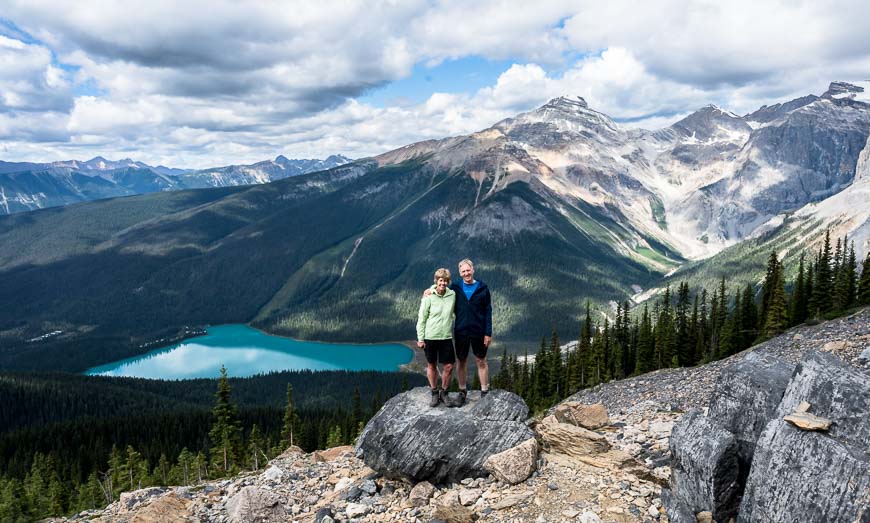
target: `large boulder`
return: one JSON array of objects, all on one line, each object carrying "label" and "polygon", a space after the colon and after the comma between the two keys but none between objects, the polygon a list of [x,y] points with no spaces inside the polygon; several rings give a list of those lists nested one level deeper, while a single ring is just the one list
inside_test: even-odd
[{"label": "large boulder", "polygon": [[716,420],[717,424],[734,435],[738,443],[742,470],[748,471],[755,445],[766,425],[774,416],[794,370],[794,365],[771,356],[753,352],[744,359],[722,370],[710,402],[709,417]]},{"label": "large boulder", "polygon": [[369,421],[357,441],[356,455],[374,470],[389,478],[438,483],[460,480],[469,477],[480,477],[488,474],[483,465],[488,457],[516,446],[535,436],[524,422],[528,415],[528,408],[519,396],[502,390],[494,390],[478,400],[471,396],[462,408],[429,407],[430,392],[428,388],[420,387],[395,396]]},{"label": "large boulder", "polygon": [[694,513],[710,511],[716,521],[727,521],[736,514],[740,502],[741,486],[739,479],[738,445],[734,436],[697,410],[693,409],[683,416],[674,427],[670,439],[670,449],[672,457],[672,472],[670,486],[673,497],[679,500],[681,504],[671,504],[668,508],[671,515],[681,511],[675,508],[683,504]]},{"label": "large boulder", "polygon": [[[797,367],[773,419],[766,427],[757,443],[750,473],[740,509],[739,522],[792,521],[870,522],[870,414],[870,374],[845,364],[834,356],[821,353],[808,353]],[[808,412],[832,422],[827,431],[807,431],[783,420],[785,416],[806,408],[808,403]]]}]

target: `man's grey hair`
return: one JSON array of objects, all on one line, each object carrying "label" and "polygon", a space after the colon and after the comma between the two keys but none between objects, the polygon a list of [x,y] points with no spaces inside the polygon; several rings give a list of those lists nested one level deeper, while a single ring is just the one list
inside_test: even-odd
[{"label": "man's grey hair", "polygon": [[471,267],[472,269],[474,268],[474,264],[471,260],[466,258],[466,259],[461,260],[458,264],[459,269],[463,265],[467,265]]}]

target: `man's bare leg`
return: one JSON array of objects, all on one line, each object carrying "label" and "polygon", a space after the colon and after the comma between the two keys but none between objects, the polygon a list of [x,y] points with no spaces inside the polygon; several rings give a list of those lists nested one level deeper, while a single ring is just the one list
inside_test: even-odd
[{"label": "man's bare leg", "polygon": [[481,385],[481,391],[488,391],[489,387],[488,364],[486,358],[479,358],[475,357],[478,370],[478,374]]}]

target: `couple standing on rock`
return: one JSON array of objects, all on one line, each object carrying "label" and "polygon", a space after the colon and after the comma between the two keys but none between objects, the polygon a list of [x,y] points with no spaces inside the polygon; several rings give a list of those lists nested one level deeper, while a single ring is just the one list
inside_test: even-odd
[{"label": "couple standing on rock", "polygon": [[[461,407],[465,402],[467,394],[467,362],[470,348],[475,355],[481,387],[481,397],[488,393],[489,380],[486,356],[492,333],[492,312],[490,292],[486,284],[474,278],[474,266],[471,260],[465,259],[457,264],[462,279],[461,283],[451,283],[450,271],[443,267],[434,272],[434,285],[425,291],[419,309],[416,329],[418,347],[424,349],[427,362],[427,375],[431,389],[430,407],[436,407],[440,401],[451,407]],[[454,363],[458,360],[457,376],[460,392],[455,401],[450,402],[446,394],[451,382]],[[441,386],[439,390],[437,363],[442,364]]]}]

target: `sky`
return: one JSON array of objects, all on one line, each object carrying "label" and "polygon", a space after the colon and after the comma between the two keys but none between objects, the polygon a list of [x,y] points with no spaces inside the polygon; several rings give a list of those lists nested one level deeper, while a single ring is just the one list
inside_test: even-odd
[{"label": "sky", "polygon": [[216,0],[81,1],[0,0],[0,160],[38,162],[101,156],[111,159],[132,158],[154,165],[193,168],[256,162],[282,154],[290,158],[324,158],[332,153],[357,158],[379,154],[416,141],[470,133],[563,95],[582,95],[591,106],[629,127],[661,128],[710,103],[743,115],[765,105],[825,91],[829,82],[870,80],[870,7],[863,1],[735,0],[730,2],[673,0],[635,1],[374,0],[264,1]]}]

